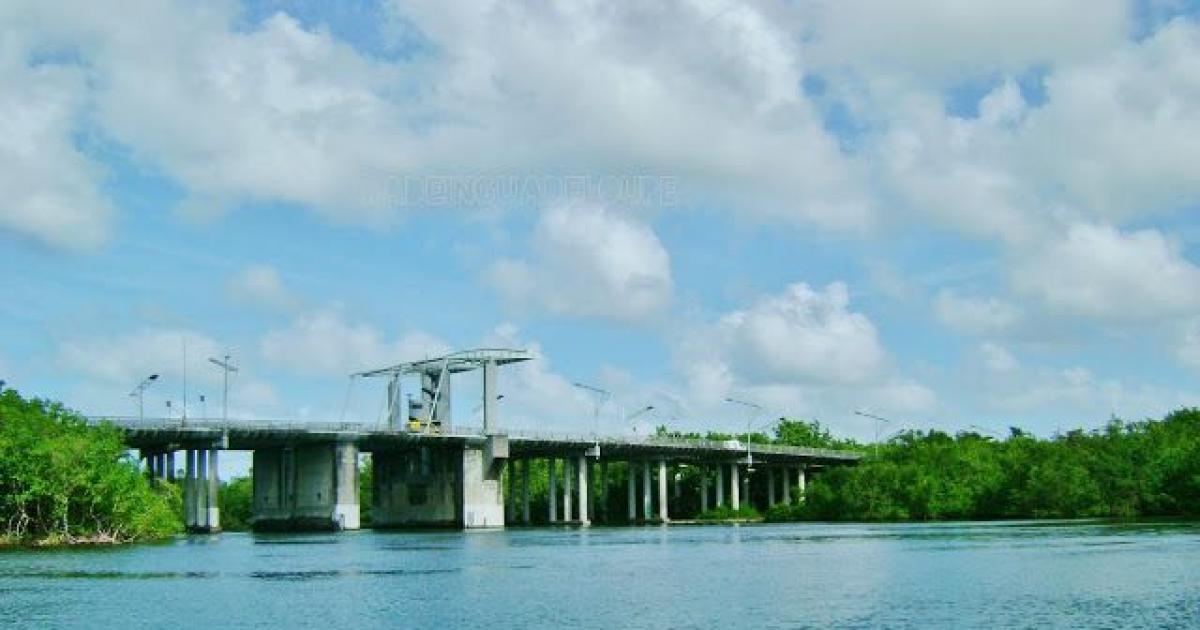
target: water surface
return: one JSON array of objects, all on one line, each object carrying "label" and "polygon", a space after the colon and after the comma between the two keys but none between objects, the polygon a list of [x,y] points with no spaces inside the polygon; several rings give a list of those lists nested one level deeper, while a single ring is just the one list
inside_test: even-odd
[{"label": "water surface", "polygon": [[823,524],[512,530],[500,532],[437,532],[190,536],[159,545],[0,553],[0,627],[302,627],[309,628],[410,627],[474,628],[513,627],[853,627],[1200,627],[1200,524],[1001,523],[865,525]]}]

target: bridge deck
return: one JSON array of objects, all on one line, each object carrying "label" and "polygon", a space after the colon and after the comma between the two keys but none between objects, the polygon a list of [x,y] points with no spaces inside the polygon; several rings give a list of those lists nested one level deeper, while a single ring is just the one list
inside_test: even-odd
[{"label": "bridge deck", "polygon": [[[431,434],[381,429],[377,426],[358,423],[292,423],[243,421],[189,420],[185,426],[180,420],[121,418],[89,418],[93,424],[109,423],[122,430],[128,446],[149,451],[197,447],[248,450],[314,442],[352,442],[365,452],[404,450],[416,446],[446,446],[483,443],[486,438],[476,427],[457,427],[442,434]],[[751,453],[755,460],[767,463],[841,464],[856,462],[862,456],[858,452],[766,444],[747,444],[738,440],[718,441],[642,436],[597,436],[511,430],[501,430],[509,439],[510,456],[514,458],[563,456],[588,451],[598,445],[600,456],[609,459],[667,459],[675,461],[736,461]]]}]

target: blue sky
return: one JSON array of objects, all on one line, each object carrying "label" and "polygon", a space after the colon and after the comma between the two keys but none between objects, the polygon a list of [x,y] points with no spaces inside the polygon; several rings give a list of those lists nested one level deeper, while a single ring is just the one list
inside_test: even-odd
[{"label": "blue sky", "polygon": [[[841,434],[870,437],[873,427],[852,411],[866,408],[902,427],[1005,431],[1012,424],[1043,433],[1200,404],[1200,177],[1200,19],[1194,2],[983,2],[947,14],[940,2],[724,3],[696,0],[655,5],[375,2],[188,3],[163,1],[112,13],[130,18],[87,17],[54,2],[12,3],[0,10],[0,192],[0,255],[7,271],[0,317],[0,379],[94,414],[133,414],[129,390],[148,372],[164,375],[146,394],[148,414],[180,407],[185,342],[192,416],[219,408],[219,373],[204,359],[229,352],[241,366],[229,402],[236,417],[379,420],[381,383],[357,383],[347,404],[348,373],[464,347],[496,344],[531,348],[540,359],[504,374],[502,413],[512,427],[587,430],[591,400],[570,383],[584,381],[615,393],[601,420],[612,433],[629,430],[619,410],[656,406],[641,422],[690,429],[744,427],[745,415],[722,400],[753,399],[774,416],[816,417]],[[584,186],[572,194],[510,194],[474,199],[400,198],[397,181],[421,187],[515,181]],[[591,184],[652,180],[655,194],[620,200]],[[471,423],[477,384],[456,382],[456,420]]]}]

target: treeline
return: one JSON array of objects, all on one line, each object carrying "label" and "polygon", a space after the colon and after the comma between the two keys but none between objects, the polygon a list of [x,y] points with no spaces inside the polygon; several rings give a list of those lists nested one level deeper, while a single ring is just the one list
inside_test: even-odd
[{"label": "treeline", "polygon": [[50,544],[84,542],[117,542],[166,536],[182,530],[177,489],[169,484],[153,488],[125,447],[116,428],[87,426],[83,418],[57,403],[22,398],[16,390],[5,389],[0,396],[0,544]]},{"label": "treeline", "polygon": [[878,455],[869,452],[859,466],[830,468],[813,477],[803,505],[778,507],[768,513],[768,519],[869,520],[926,520],[1040,518],[1200,516],[1200,409],[1181,409],[1161,419],[1127,423],[1117,420],[1096,431],[1077,430],[1042,440],[1013,427],[1004,440],[967,432],[951,435],[938,431],[904,433],[879,446]]}]

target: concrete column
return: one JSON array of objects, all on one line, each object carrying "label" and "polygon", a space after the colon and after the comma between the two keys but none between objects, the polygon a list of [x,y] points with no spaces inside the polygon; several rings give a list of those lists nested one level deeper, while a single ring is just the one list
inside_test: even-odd
[{"label": "concrete column", "polygon": [[167,479],[172,482],[175,481],[176,470],[175,466],[175,452],[172,451],[167,454],[166,460],[167,464]]},{"label": "concrete column", "polygon": [[659,463],[658,487],[659,503],[659,520],[664,523],[668,522],[669,518],[668,507],[667,484],[667,477],[668,471],[666,461],[660,458]]},{"label": "concrete column", "polygon": [[609,509],[608,466],[607,461],[601,461],[600,466],[600,511],[596,514],[603,523],[609,523]]},{"label": "concrete column", "polygon": [[595,477],[594,462],[589,459],[585,462],[586,474],[587,514],[590,520],[598,520],[598,514],[596,510],[596,504]]},{"label": "concrete column", "polygon": [[558,521],[557,494],[556,463],[555,458],[548,458],[549,480],[548,496],[549,512],[549,522],[554,523]]},{"label": "concrete column", "polygon": [[790,492],[791,480],[791,475],[788,468],[782,468],[783,479],[782,496],[784,504],[791,504]]},{"label": "concrete column", "polygon": [[716,467],[716,507],[720,508],[725,505],[725,489],[724,466],[719,463]]},{"label": "concrete column", "polygon": [[562,497],[563,507],[563,518],[564,522],[570,522],[573,520],[572,491],[572,486],[571,461],[569,457],[564,457],[563,462],[563,493]]},{"label": "concrete column", "polygon": [[188,448],[185,452],[185,475],[183,481],[183,500],[185,527],[190,529],[195,526],[196,517],[195,508],[196,508],[194,483],[196,458],[195,457],[195,451]]},{"label": "concrete column", "polygon": [[740,509],[740,484],[739,474],[740,472],[738,463],[730,463],[731,489],[731,508],[736,511]]},{"label": "concrete column", "polygon": [[628,471],[627,477],[628,499],[628,519],[630,523],[636,522],[636,478],[637,468],[634,461],[629,461],[627,465]]},{"label": "concrete column", "polygon": [[643,519],[646,521],[651,521],[652,507],[651,486],[652,480],[651,470],[649,461],[643,461]]},{"label": "concrete column", "polygon": [[165,452],[159,454],[157,458],[157,475],[160,480],[165,480],[167,477],[167,455]]},{"label": "concrete column", "polygon": [[527,525],[531,523],[530,504],[530,468],[531,460],[525,459],[522,466],[522,521]]},{"label": "concrete column", "polygon": [[493,360],[485,360],[483,366],[483,427],[485,436],[494,429],[497,413],[496,381],[497,377],[497,363]]},{"label": "concrete column", "polygon": [[700,509],[701,513],[708,511],[708,502],[709,498],[708,483],[708,466],[702,466],[699,468],[700,474],[699,484],[700,490]]},{"label": "concrete column", "polygon": [[590,500],[589,485],[589,473],[590,464],[584,455],[579,455],[577,462],[579,510],[579,520],[582,525],[587,525],[590,523],[589,516]]},{"label": "concrete column", "polygon": [[344,530],[357,530],[361,528],[359,471],[358,464],[359,449],[354,443],[335,443],[334,463],[336,476],[334,487],[335,493],[332,520],[336,528]]},{"label": "concrete column", "polygon": [[197,477],[195,481],[196,513],[196,528],[202,530],[207,528],[207,524],[208,494],[206,486],[208,461],[207,453],[207,449],[197,450]]},{"label": "concrete column", "polygon": [[516,507],[517,503],[516,486],[516,469],[515,460],[505,467],[504,473],[507,478],[507,495],[504,502],[505,519],[506,523],[511,523],[516,521]]},{"label": "concrete column", "polygon": [[214,448],[208,451],[208,474],[207,487],[208,491],[206,505],[207,509],[206,524],[210,531],[216,531],[220,529],[219,506],[219,479],[218,458],[219,450]]},{"label": "concrete column", "polygon": [[798,477],[798,492],[799,496],[798,499],[801,503],[805,500],[806,490],[806,469],[802,466],[797,469]]},{"label": "concrete column", "polygon": [[[766,473],[768,484],[768,507],[773,507],[776,502],[775,482],[776,470],[770,467],[764,467],[764,472]],[[786,477],[786,469],[784,469],[785,476]],[[786,485],[786,478],[785,479],[785,487]]]}]

